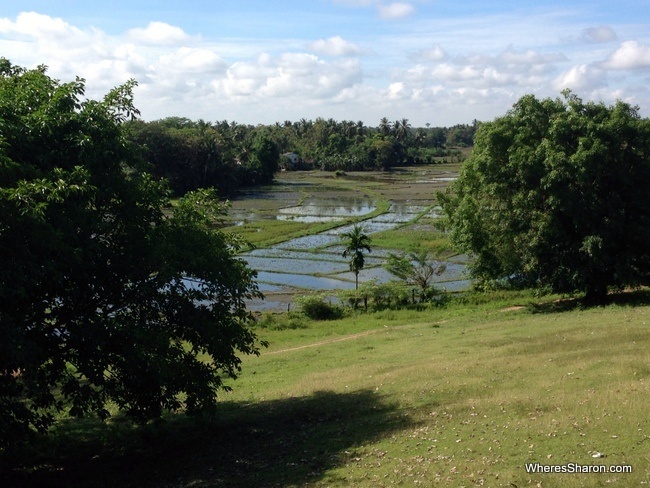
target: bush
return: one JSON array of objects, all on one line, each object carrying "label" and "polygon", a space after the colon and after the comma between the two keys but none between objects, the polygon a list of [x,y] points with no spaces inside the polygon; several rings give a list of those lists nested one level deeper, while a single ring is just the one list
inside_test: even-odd
[{"label": "bush", "polygon": [[308,317],[315,320],[332,320],[340,318],[343,316],[343,308],[337,305],[332,304],[322,295],[305,295],[307,296],[298,297],[296,301],[299,305],[303,314]]},{"label": "bush", "polygon": [[395,281],[379,284],[374,281],[370,281],[360,285],[358,290],[344,290],[339,293],[339,299],[353,308],[376,311],[385,310],[395,310],[414,307],[420,308],[427,303],[436,307],[442,307],[449,303],[449,295],[432,286],[428,287],[424,294],[418,289],[404,285],[400,282]]}]

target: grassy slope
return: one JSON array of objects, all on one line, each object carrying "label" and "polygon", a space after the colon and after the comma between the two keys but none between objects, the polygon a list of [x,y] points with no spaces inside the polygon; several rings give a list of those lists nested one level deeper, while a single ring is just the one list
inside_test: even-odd
[{"label": "grassy slope", "polygon": [[[171,416],[164,425],[133,430],[120,420],[103,427],[91,421],[66,423],[34,453],[4,460],[15,470],[10,477],[0,477],[0,484],[10,485],[157,486],[386,486],[394,484],[429,486],[644,486],[650,483],[650,421],[648,411],[650,387],[650,306],[619,304],[584,310],[557,303],[531,307],[532,298],[522,297],[456,306],[444,310],[387,312],[351,317],[339,321],[310,323],[303,329],[259,332],[272,345],[258,358],[245,358],[243,376],[233,384],[233,393],[223,395],[218,418],[196,422]],[[630,464],[633,474],[526,474],[524,463]],[[594,452],[604,452],[605,458],[592,458]]]}]

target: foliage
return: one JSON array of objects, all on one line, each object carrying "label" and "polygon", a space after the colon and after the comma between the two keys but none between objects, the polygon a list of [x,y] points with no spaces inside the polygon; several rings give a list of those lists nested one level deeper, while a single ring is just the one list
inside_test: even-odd
[{"label": "foliage", "polygon": [[399,309],[404,307],[410,303],[411,299],[411,294],[409,290],[397,282],[378,283],[374,280],[360,284],[359,289],[351,290],[341,290],[338,295],[342,302],[347,303],[357,310],[359,304],[363,304],[364,310],[369,310],[373,311],[389,309]]},{"label": "foliage", "polygon": [[341,318],[343,315],[343,310],[340,306],[333,304],[323,294],[313,294],[311,295],[304,295],[296,298],[296,301],[304,315],[313,320],[332,320]]},{"label": "foliage", "polygon": [[214,220],[226,212],[213,191],[190,192],[171,209],[166,186],[132,165],[133,150],[124,135],[122,122],[138,113],[132,104],[133,81],[114,89],[102,101],[84,100],[84,80],[65,83],[49,78],[44,67],[28,71],[0,60],[0,176],[0,256],[0,444],[6,444],[35,429],[43,432],[52,424],[54,411],[64,409],[79,417],[92,411],[103,418],[108,415],[107,404],[114,403],[135,421],[142,422],[159,417],[164,410],[197,412],[212,406],[225,378],[237,377],[241,361],[237,353],[258,354],[258,341],[247,325],[252,318],[245,306],[246,299],[259,295],[253,272],[235,254],[240,244],[237,238],[212,229]]},{"label": "foliage", "polygon": [[414,285],[419,286],[422,300],[426,299],[432,278],[443,274],[446,269],[446,264],[440,259],[427,250],[421,250],[403,254],[389,253],[385,267],[390,273],[405,281],[409,285]]},{"label": "foliage", "polygon": [[345,249],[342,254],[343,257],[350,257],[349,268],[355,275],[355,288],[358,289],[358,277],[360,270],[364,268],[365,262],[364,251],[371,252],[370,244],[372,239],[364,232],[364,228],[356,223],[350,231],[342,233],[340,237],[344,241]]},{"label": "foliage", "polygon": [[167,179],[175,195],[181,196],[190,191],[201,188],[214,187],[223,195],[231,194],[241,183],[236,172],[238,167],[230,156],[227,148],[221,143],[217,133],[205,124],[194,124],[187,121],[182,122],[174,118],[149,123],[139,120],[130,121],[125,126],[127,137],[139,148],[142,159],[148,163],[150,171],[157,177]]},{"label": "foliage", "polygon": [[480,126],[471,158],[463,166],[460,177],[440,199],[447,215],[453,241],[462,251],[474,254],[473,275],[481,280],[504,280],[566,293],[584,291],[588,301],[603,301],[609,287],[633,286],[649,282],[650,274],[650,171],[650,121],[639,117],[638,110],[621,101],[610,107],[601,104],[585,103],[567,90],[564,101],[557,99],[538,100],[533,96],[522,97],[505,116]]},{"label": "foliage", "polygon": [[387,170],[396,166],[462,160],[460,150],[445,147],[446,137],[452,145],[469,146],[477,125],[464,125],[451,128],[412,128],[406,118],[392,122],[385,119],[378,128],[367,127],[361,122],[327,120],[322,118],[255,126],[225,121],[212,123],[201,120],[195,121],[180,117],[169,117],[164,119],[150,122],[138,120],[128,121],[125,125],[127,138],[137,145],[142,160],[147,163],[155,176],[168,179],[175,194],[180,196],[191,190],[208,187],[216,187],[222,195],[230,195],[241,186],[271,182],[279,167],[281,155],[292,152],[300,155],[300,168],[307,169],[318,168],[329,171]]},{"label": "foliage", "polygon": [[398,310],[409,308],[421,308],[423,303],[437,307],[445,306],[450,300],[450,295],[442,292],[430,286],[424,289],[417,290],[396,281],[378,283],[374,280],[362,283],[357,290],[341,290],[338,295],[341,301],[348,304],[356,310],[362,304],[364,311]]},{"label": "foliage", "polygon": [[239,180],[247,184],[257,184],[270,183],[273,179],[274,175],[279,169],[280,154],[277,145],[266,134],[259,134],[252,145],[251,155],[248,161],[242,165],[243,173]]}]

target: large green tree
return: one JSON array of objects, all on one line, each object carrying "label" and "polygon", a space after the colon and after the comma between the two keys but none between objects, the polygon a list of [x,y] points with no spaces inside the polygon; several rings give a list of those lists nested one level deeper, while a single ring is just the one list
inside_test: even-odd
[{"label": "large green tree", "polygon": [[253,273],[235,254],[238,240],[213,228],[214,220],[225,211],[211,191],[191,193],[171,208],[166,186],[131,164],[134,152],[124,137],[122,121],[138,114],[133,105],[133,81],[110,91],[102,101],[85,100],[83,79],[64,84],[47,76],[44,66],[28,71],[0,58],[0,446],[34,429],[47,430],[57,410],[68,409],[75,416],[95,411],[101,418],[108,415],[107,404],[115,404],[139,423],[160,416],[164,410],[196,412],[212,406],[225,378],[238,375],[241,354],[258,353],[259,342],[247,326],[251,319],[244,300],[259,295]]},{"label": "large green tree", "polygon": [[531,95],[522,97],[507,114],[479,127],[472,156],[463,166],[460,177],[441,198],[450,225],[453,242],[462,250],[475,256],[472,273],[477,279],[515,281],[522,285],[543,287],[558,292],[584,292],[589,301],[599,302],[605,298],[609,287],[648,284],[650,274],[650,121],[639,116],[638,109],[622,102],[609,106],[599,103],[586,103],[566,90],[564,99],[538,99]]}]

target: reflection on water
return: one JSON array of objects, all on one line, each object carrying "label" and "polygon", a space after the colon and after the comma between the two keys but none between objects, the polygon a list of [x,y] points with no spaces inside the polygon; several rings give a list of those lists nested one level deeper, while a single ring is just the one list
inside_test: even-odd
[{"label": "reflection on water", "polygon": [[313,203],[296,206],[281,208],[278,213],[285,215],[298,215],[321,216],[350,217],[356,217],[365,215],[375,210],[375,206],[364,200],[348,202],[344,201],[328,202],[322,200],[318,203]]},{"label": "reflection on water", "polygon": [[[346,289],[354,289],[355,276],[349,269],[348,259],[341,257],[344,249],[340,235],[353,229],[353,224],[345,224],[325,232],[289,240],[269,248],[253,250],[243,255],[253,269],[257,270],[260,291],[273,294],[293,293],[297,290],[319,290],[329,292]],[[279,204],[275,218],[279,220],[290,220],[307,223],[344,221],[348,218],[362,217],[376,210],[376,203],[368,197],[351,197],[338,195],[332,198],[317,196],[304,198],[304,189],[291,185],[277,185],[245,196],[248,198],[270,199]],[[392,201],[388,212],[359,222],[368,235],[414,223],[421,216],[430,219],[440,218],[441,208]],[[453,262],[448,262],[446,272],[432,280],[437,287],[449,291],[457,291],[469,288],[469,282],[466,278],[466,261],[461,257],[455,257]],[[373,248],[372,253],[366,254],[366,267],[358,274],[361,283],[372,280],[382,283],[396,279],[383,266],[389,250]],[[270,299],[266,305],[251,302],[251,310],[286,307],[286,303],[281,304]],[[447,175],[427,181],[447,182],[456,179],[454,175]],[[319,187],[310,187],[315,191]]]},{"label": "reflection on water", "polygon": [[306,236],[290,240],[277,245],[276,248],[281,249],[291,249],[300,250],[313,249],[331,245],[340,242],[340,237],[335,235],[319,234]]},{"label": "reflection on water", "polygon": [[271,271],[283,273],[312,274],[329,274],[341,272],[348,269],[347,262],[340,262],[310,259],[312,260],[304,260],[277,258],[252,257],[247,258],[250,267],[256,270],[263,271]]},{"label": "reflection on water", "polygon": [[330,216],[308,215],[297,216],[291,215],[276,215],[277,220],[292,221],[307,223],[320,223],[325,222],[340,221],[345,220],[341,217]]},{"label": "reflection on water", "polygon": [[340,279],[325,277],[307,275],[278,273],[262,271],[258,273],[258,279],[260,282],[269,283],[276,285],[283,285],[302,289],[321,290],[329,290],[352,289],[355,287],[354,281],[344,281]]}]

